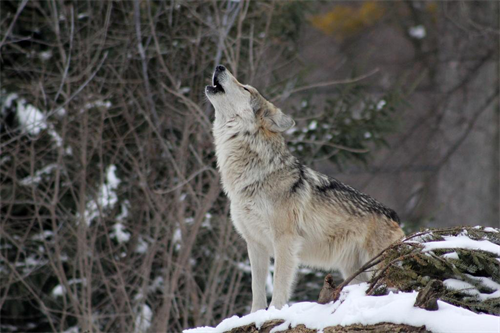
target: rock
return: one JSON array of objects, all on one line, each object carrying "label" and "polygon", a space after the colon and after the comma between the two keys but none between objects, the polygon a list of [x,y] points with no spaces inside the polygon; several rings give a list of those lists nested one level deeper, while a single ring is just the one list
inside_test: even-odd
[{"label": "rock", "polygon": [[[335,326],[327,327],[322,331],[325,333],[349,333],[353,332],[366,333],[385,333],[389,332],[394,333],[427,333],[431,331],[426,330],[425,326],[421,326],[417,327],[403,324],[385,323],[381,323],[373,325],[365,325],[357,324],[345,326]],[[228,333],[268,333],[275,327],[283,323],[283,320],[273,320],[265,323],[261,326],[260,331],[254,324],[238,327],[233,329]],[[281,331],[279,332],[290,333],[315,333],[319,331],[307,328],[303,325],[298,325],[298,326]]]},{"label": "rock", "polygon": [[334,301],[334,292],[336,287],[333,281],[333,278],[331,274],[329,274],[324,278],[324,283],[319,295],[318,299],[318,303],[321,304],[325,304]]}]

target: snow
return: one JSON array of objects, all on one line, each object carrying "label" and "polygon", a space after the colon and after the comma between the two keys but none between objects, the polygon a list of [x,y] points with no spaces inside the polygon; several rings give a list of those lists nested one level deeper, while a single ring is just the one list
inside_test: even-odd
[{"label": "snow", "polygon": [[31,255],[27,257],[22,261],[19,261],[15,263],[15,267],[21,267],[22,269],[23,274],[27,275],[40,268],[47,264],[48,262],[47,260],[40,258],[34,256],[36,255]]},{"label": "snow", "polygon": [[455,252],[450,252],[452,253],[447,253],[443,255],[444,258],[451,259],[457,259],[458,261],[459,257],[458,254]]},{"label": "snow", "polygon": [[48,238],[53,236],[54,234],[53,232],[49,230],[45,230],[31,237],[32,240],[44,240]]},{"label": "snow", "polygon": [[383,109],[386,104],[386,101],[385,100],[381,100],[377,103],[376,108],[376,110],[380,110],[379,111]]},{"label": "snow", "polygon": [[191,90],[190,87],[181,87],[179,91],[182,94],[188,94],[190,91]]},{"label": "snow", "polygon": [[364,293],[369,285],[365,284],[355,285],[345,287],[338,302],[323,305],[311,302],[304,302],[296,303],[290,306],[285,305],[280,311],[273,307],[268,310],[261,310],[242,317],[234,316],[223,321],[217,327],[203,327],[185,330],[185,333],[221,333],[237,327],[254,323],[259,328],[264,322],[275,319],[280,319],[286,321],[281,325],[275,328],[270,332],[275,332],[302,324],[311,329],[322,330],[327,327],[340,325],[345,326],[355,324],[371,325],[383,322],[387,322],[417,326],[425,325],[427,329],[433,332],[498,332],[500,327],[500,317],[484,314],[477,314],[467,310],[438,300],[439,310],[435,311],[429,311],[413,306],[418,293],[390,293],[384,296],[368,296]]},{"label": "snow", "polygon": [[42,176],[46,174],[49,174],[54,170],[58,168],[57,164],[53,163],[48,165],[43,168],[38,170],[32,178],[32,176],[28,176],[20,180],[20,184],[26,186],[37,184],[42,180]]},{"label": "snow", "polygon": [[469,294],[473,294],[478,292],[477,291],[473,285],[467,282],[460,280],[451,278],[443,281],[443,283],[447,289],[455,290],[459,290]]},{"label": "snow", "polygon": [[459,235],[457,236],[443,236],[444,241],[435,241],[424,243],[424,252],[431,251],[437,249],[460,248],[466,249],[481,250],[493,253],[500,256],[500,246],[486,240],[473,240],[468,237],[464,235]]},{"label": "snow", "polygon": [[148,287],[148,291],[151,292],[163,291],[164,289],[164,281],[163,277],[159,276],[157,276],[153,281],[151,285]]},{"label": "snow", "polygon": [[17,113],[17,117],[20,124],[24,132],[34,135],[38,135],[41,131],[47,129],[47,124],[45,120],[45,117],[41,111],[30,104],[26,104],[26,100],[20,99],[18,102]]},{"label": "snow", "polygon": [[[126,229],[122,222],[126,219],[128,215],[130,203],[127,199],[121,205],[121,213],[115,218],[118,222],[113,225],[113,230],[111,233],[111,237],[115,238],[120,244],[123,243],[128,242],[130,238],[130,233],[126,231]],[[113,186],[117,187],[120,181],[113,172],[111,177],[111,181],[115,183]],[[109,178],[108,181],[109,183]]]},{"label": "snow", "polygon": [[52,56],[52,51],[50,50],[46,51],[44,51],[39,53],[39,55],[40,59],[44,61],[49,60]]},{"label": "snow", "polygon": [[110,165],[106,171],[106,181],[100,187],[98,195],[97,200],[88,201],[87,205],[84,216],[85,216],[85,221],[89,226],[91,222],[95,218],[99,215],[99,207],[102,209],[112,208],[118,202],[118,197],[116,191],[121,181],[116,175],[116,165]]},{"label": "snow", "polygon": [[182,234],[180,229],[178,228],[176,228],[174,232],[172,241],[175,243],[180,243],[182,240]]},{"label": "snow", "polygon": [[[53,125],[47,122],[46,116],[38,109],[32,105],[27,103],[25,99],[18,99],[18,95],[14,93],[8,95],[2,107],[2,113],[7,108],[11,107],[13,102],[17,99],[17,118],[22,131],[23,132],[30,135],[35,136],[39,135],[42,131],[46,130],[49,135],[51,136],[57,147],[63,147],[63,140],[56,131]],[[71,146],[64,150],[67,155],[72,155]],[[44,55],[46,58],[48,55]]]},{"label": "snow", "polygon": [[[12,106],[12,102],[18,98],[18,95],[14,93],[8,94],[4,102],[3,108],[10,108]],[[2,92],[3,94],[3,91]]]},{"label": "snow", "polygon": [[[67,292],[65,287],[61,285],[58,285],[52,290],[51,295],[54,297],[58,297],[63,296]],[[85,285],[86,281],[85,279],[72,279],[68,281],[68,285],[79,284],[81,283]]]},{"label": "snow", "polygon": [[497,233],[499,232],[498,230],[491,227],[487,227],[483,229],[485,232]]},{"label": "snow", "polygon": [[207,212],[203,221],[201,225],[201,226],[205,228],[210,229],[212,228],[211,222],[212,214]]},{"label": "snow", "polygon": [[152,317],[153,314],[151,309],[148,305],[144,304],[140,307],[140,309],[135,320],[135,331],[133,332],[139,333],[146,332],[150,326]]},{"label": "snow", "polygon": [[78,326],[73,326],[69,328],[62,333],[79,333],[79,330]]},{"label": "snow", "polygon": [[426,31],[424,26],[423,25],[417,25],[419,26],[410,27],[408,32],[410,36],[416,39],[423,39],[426,35]]},{"label": "snow", "polygon": [[[489,294],[485,293],[480,293],[475,286],[467,282],[455,279],[448,279],[443,281],[444,285],[449,289],[462,291],[464,293],[472,296],[476,296],[482,301],[484,301],[493,298],[500,298],[500,288],[499,290],[500,285],[496,284],[495,282],[488,279],[491,283],[489,286],[490,288],[497,289],[495,292]],[[484,284],[488,286],[486,281]],[[475,278],[477,277],[472,277]],[[481,281],[482,283],[482,278]]]},{"label": "snow", "polygon": [[500,290],[500,284],[496,283],[496,282],[491,280],[490,278],[478,276],[474,276],[472,275],[466,274],[468,277],[472,279],[480,282],[485,286],[494,290]]},{"label": "snow", "polygon": [[78,20],[83,19],[89,17],[89,14],[85,12],[83,13],[78,14],[77,19],[80,19]]},{"label": "snow", "polygon": [[9,331],[14,332],[18,330],[18,327],[17,326],[9,325],[0,325],[0,332]]},{"label": "snow", "polygon": [[130,233],[127,232],[123,224],[119,222],[113,225],[113,230],[111,233],[111,237],[116,238],[116,240],[120,243],[128,242],[130,238]]},{"label": "snow", "polygon": [[107,109],[111,107],[112,105],[110,101],[95,100],[97,101],[87,103],[85,104],[84,109],[101,108],[105,108]]},{"label": "snow", "polygon": [[308,127],[309,130],[312,131],[316,130],[317,126],[317,122],[318,121],[314,120],[312,121],[311,121]]},{"label": "snow", "polygon": [[139,236],[137,245],[135,251],[136,253],[140,253],[142,254],[147,252],[148,248],[148,243],[140,236]]}]

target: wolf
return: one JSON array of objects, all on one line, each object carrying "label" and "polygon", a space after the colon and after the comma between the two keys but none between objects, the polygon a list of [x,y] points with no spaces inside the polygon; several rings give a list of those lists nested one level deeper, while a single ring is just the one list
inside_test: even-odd
[{"label": "wolf", "polygon": [[[368,196],[334,178],[319,173],[302,164],[287,148],[283,133],[295,125],[294,120],[262,96],[254,87],[240,83],[224,66],[218,65],[213,73],[212,84],[205,88],[205,93],[215,110],[215,118],[213,126],[217,162],[224,191],[230,200],[231,217],[236,230],[246,241],[252,276],[252,312],[266,308],[267,302],[265,286],[269,268],[270,258],[274,257],[275,267],[271,305],[281,309],[289,299],[299,264],[326,270],[338,269],[344,278],[348,277],[369,260],[392,243],[402,239],[404,234],[398,223],[399,219],[396,212]],[[358,283],[370,279],[365,272],[352,281]]]}]

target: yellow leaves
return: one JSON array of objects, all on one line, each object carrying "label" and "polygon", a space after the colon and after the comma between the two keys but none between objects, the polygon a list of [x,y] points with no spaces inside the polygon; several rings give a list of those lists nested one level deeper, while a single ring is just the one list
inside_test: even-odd
[{"label": "yellow leaves", "polygon": [[336,5],[333,9],[326,13],[313,16],[309,19],[312,25],[326,34],[334,36],[340,40],[358,33],[364,29],[376,23],[383,15],[385,10],[381,4],[375,1],[367,1],[358,7],[343,5]]},{"label": "yellow leaves", "polygon": [[432,1],[427,3],[425,9],[430,15],[433,22],[435,22],[437,21],[438,13],[438,5],[436,2]]},{"label": "yellow leaves", "polygon": [[431,2],[426,3],[426,10],[431,14],[436,15],[438,10],[438,6],[436,2],[433,1]]}]

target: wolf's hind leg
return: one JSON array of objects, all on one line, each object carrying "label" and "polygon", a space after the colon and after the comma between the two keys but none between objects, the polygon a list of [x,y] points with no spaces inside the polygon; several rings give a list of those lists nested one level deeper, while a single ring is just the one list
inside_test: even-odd
[{"label": "wolf's hind leg", "polygon": [[295,240],[293,236],[280,236],[274,243],[275,267],[273,289],[273,297],[270,306],[274,306],[279,309],[283,307],[289,299],[294,281],[297,268],[299,263],[297,254],[300,248],[300,244]]},{"label": "wolf's hind leg", "polygon": [[269,269],[269,262],[270,256],[266,249],[258,243],[247,241],[247,247],[251,266],[252,282],[252,305],[251,312],[254,312],[260,309],[265,309],[267,306],[267,299],[265,287],[267,277]]}]

